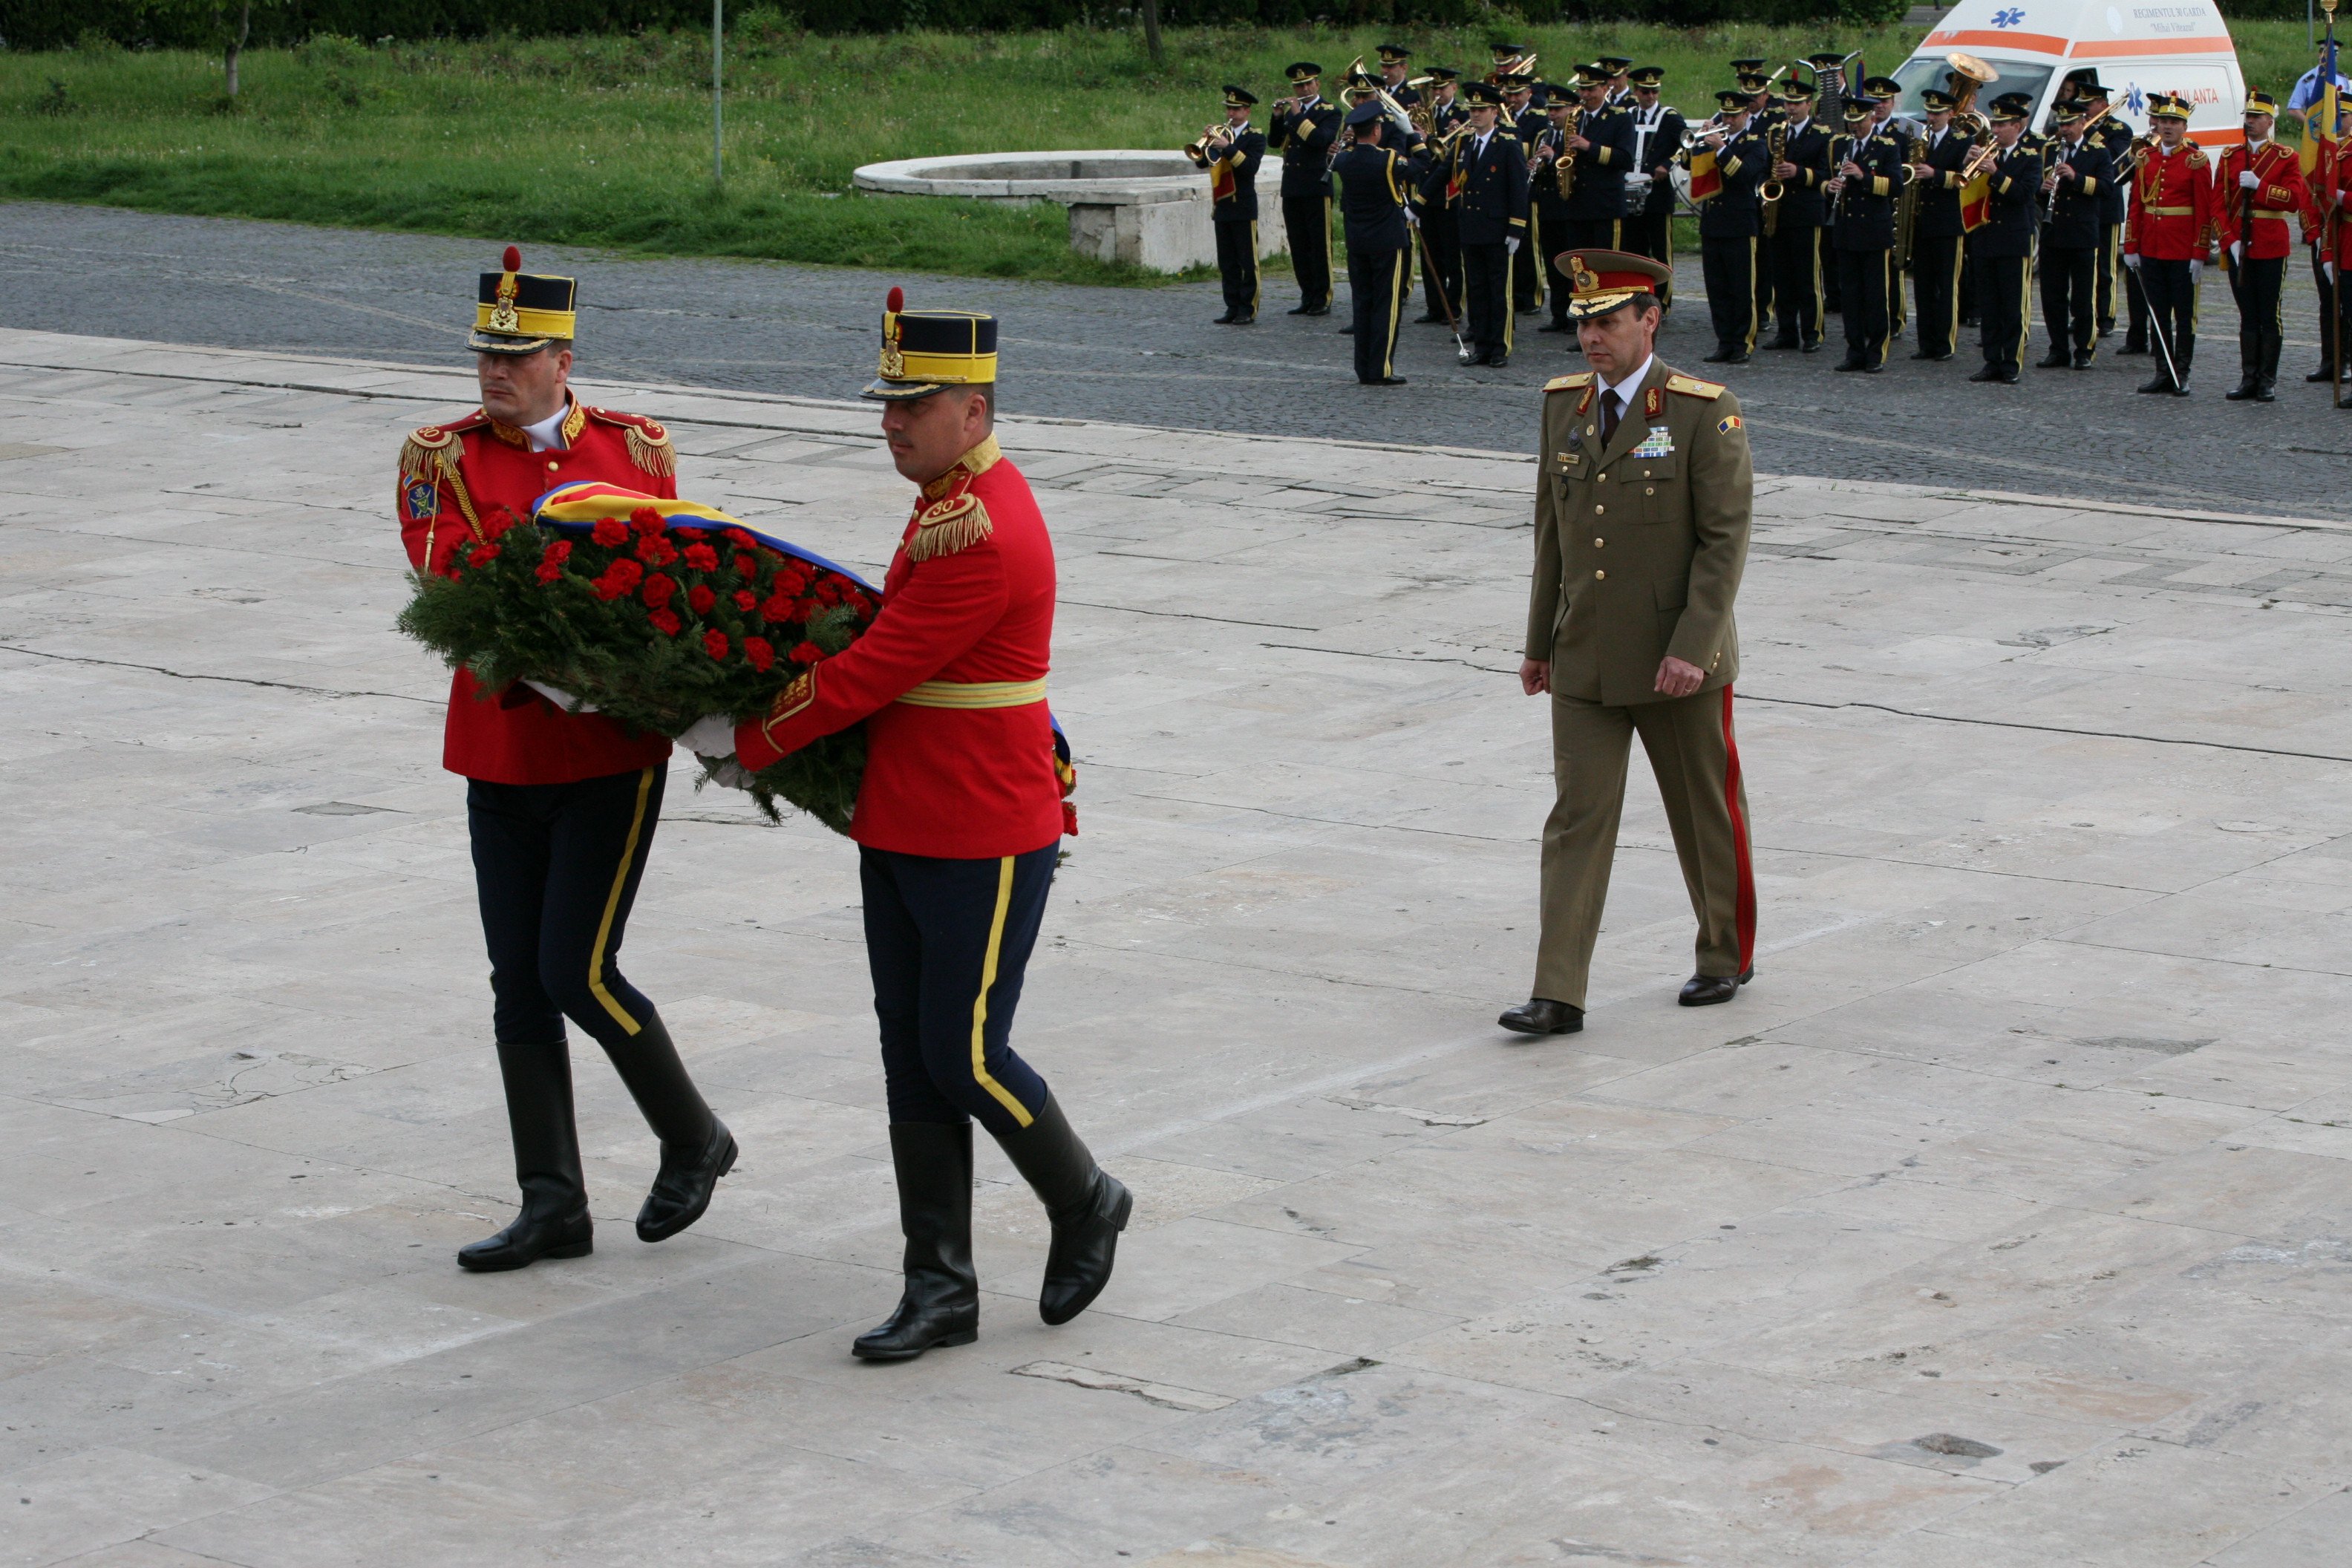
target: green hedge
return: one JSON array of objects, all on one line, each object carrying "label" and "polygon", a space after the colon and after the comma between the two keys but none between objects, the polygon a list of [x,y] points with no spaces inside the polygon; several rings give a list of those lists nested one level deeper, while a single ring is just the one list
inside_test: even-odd
[{"label": "green hedge", "polygon": [[[1898,20],[1907,0],[1161,0],[1161,21],[1167,26],[1462,26],[1489,14],[1538,23],[1620,21],[1675,26],[1702,26],[1731,23],[1776,26],[1830,20],[1864,24]],[[476,0],[256,0],[250,42],[256,47],[294,44],[318,35],[404,39],[635,32],[646,28],[708,28],[709,0],[506,0],[493,7]],[[833,34],[885,33],[908,28],[971,32],[1129,25],[1131,15],[1120,0],[771,0],[756,5],[730,2],[730,20]],[[122,47],[214,48],[221,34],[204,8],[166,0],[6,0],[0,4],[0,34],[12,50],[61,48],[99,36]],[[2287,0],[2246,0],[2253,5],[2284,5]]]}]

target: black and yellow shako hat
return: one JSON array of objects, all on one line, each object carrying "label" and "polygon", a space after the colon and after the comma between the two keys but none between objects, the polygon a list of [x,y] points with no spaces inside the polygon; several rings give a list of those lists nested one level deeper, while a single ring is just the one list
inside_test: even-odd
[{"label": "black and yellow shako hat", "polygon": [[2260,90],[2252,90],[2248,93],[2242,111],[2243,115],[2254,115],[2258,114],[2274,116],[2278,113],[2279,107],[2276,100],[2273,96]]},{"label": "black and yellow shako hat", "polygon": [[2150,120],[2164,119],[2177,120],[2186,122],[2191,118],[2191,108],[2186,98],[2158,92],[2147,94],[2146,114]]},{"label": "black and yellow shako hat", "polygon": [[479,274],[477,319],[468,344],[474,352],[519,355],[537,353],[555,341],[574,338],[576,321],[576,280],[566,277],[522,274],[520,248],[510,245],[504,250],[501,271]]},{"label": "black and yellow shako hat", "polygon": [[997,380],[997,321],[988,313],[954,310],[906,311],[902,289],[893,287],[886,300],[877,378],[862,391],[862,397],[883,402],[919,399],[953,386],[992,384]]},{"label": "black and yellow shako hat", "polygon": [[1622,307],[1639,293],[1658,294],[1658,285],[1672,277],[1670,268],[1650,258],[1612,250],[1585,249],[1566,251],[1555,257],[1553,264],[1570,282],[1568,313],[1572,319],[1582,320],[1604,316]]}]

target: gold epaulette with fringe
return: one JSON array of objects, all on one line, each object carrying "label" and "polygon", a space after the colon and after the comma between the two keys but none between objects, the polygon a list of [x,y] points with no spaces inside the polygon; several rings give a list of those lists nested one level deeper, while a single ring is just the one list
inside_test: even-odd
[{"label": "gold epaulette with fringe", "polygon": [[915,533],[905,543],[909,559],[917,563],[965,549],[992,537],[992,524],[979,497],[967,491],[929,505],[917,514]]},{"label": "gold epaulette with fringe", "polygon": [[420,479],[436,480],[457,479],[463,450],[460,437],[467,431],[488,424],[487,416],[478,413],[448,424],[424,426],[413,431],[404,443],[399,455],[398,472],[404,481]]},{"label": "gold epaulette with fringe", "polygon": [[674,477],[677,468],[675,445],[665,426],[649,417],[594,407],[589,411],[594,417],[623,429],[628,457],[633,465],[648,475],[663,478]]},{"label": "gold epaulette with fringe", "polygon": [[2189,148],[2188,166],[2192,170],[2202,170],[2209,166],[2210,159],[2200,146],[2192,143]]},{"label": "gold epaulette with fringe", "polygon": [[1669,376],[1664,384],[1668,391],[1707,400],[1718,399],[1727,389],[1725,385],[1678,374]]}]

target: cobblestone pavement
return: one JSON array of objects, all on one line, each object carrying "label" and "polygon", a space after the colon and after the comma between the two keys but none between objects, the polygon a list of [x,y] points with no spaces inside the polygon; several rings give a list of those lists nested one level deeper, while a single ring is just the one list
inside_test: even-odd
[{"label": "cobblestone pavement", "polygon": [[[1505,372],[1461,368],[1442,327],[1407,326],[1398,365],[1412,384],[1385,391],[1355,384],[1339,318],[1292,319],[1287,279],[1270,283],[1259,327],[1217,328],[1214,285],[1121,289],[926,278],[741,262],[625,259],[535,245],[529,264],[583,276],[584,368],[599,376],[836,397],[872,374],[875,320],[887,286],[905,282],[918,300],[992,309],[1004,319],[1009,407],[1055,416],[1498,450],[1529,450],[1536,428],[1534,386],[1580,362],[1523,316],[1515,363]],[[2294,516],[2352,517],[2352,413],[2329,410],[2324,389],[2302,382],[2317,356],[2309,276],[2290,272],[2281,402],[2266,406],[2222,402],[2236,375],[2235,321],[2224,284],[2208,280],[2203,339],[2190,400],[2134,396],[2151,362],[2115,356],[2110,338],[2091,373],[2028,371],[2015,389],[1969,384],[1973,352],[1940,366],[1910,363],[1906,337],[1881,376],[1833,374],[1837,343],[1814,357],[1767,353],[1726,375],[1748,410],[1759,466],[1773,472],[1938,486],[1959,486]],[[496,253],[487,242],[25,204],[0,206],[0,326],[442,364],[460,351],[469,280]],[[1695,299],[1667,327],[1666,357],[1693,369],[1713,342]]]},{"label": "cobblestone pavement", "polygon": [[[509,1275],[461,1275],[449,1252],[505,1221],[513,1198],[459,783],[438,768],[446,674],[390,627],[405,589],[389,466],[405,430],[467,404],[469,371],[0,331],[0,1502],[9,1568],[759,1564],[772,1568],[1530,1568],[1602,1562],[1711,1568],[2340,1568],[2352,1512],[2352,685],[2341,665],[2352,524],[1796,477],[1765,483],[1741,601],[1740,751],[1755,819],[1759,975],[1727,1009],[1680,1009],[1691,912],[1647,770],[1634,769],[1584,1033],[1533,1043],[1490,1023],[1527,985],[1538,834],[1551,797],[1545,715],[1510,679],[1527,594],[1526,459],[1023,416],[1002,437],[1040,490],[1061,568],[1053,700],[1077,748],[1081,817],[1021,1004],[1017,1039],[1139,1204],[1108,1291],[1070,1325],[1037,1322],[1040,1211],[992,1146],[974,1197],[982,1338],[898,1368],[852,1365],[845,1342],[896,1300],[899,1252],[850,847],[801,818],[772,827],[677,764],[625,952],[745,1152],[700,1224],[656,1247],[627,1234],[658,1149],[593,1044],[573,1047],[597,1250]],[[862,404],[604,382],[584,388],[676,431],[682,489],[866,570],[892,545],[908,502]]]}]

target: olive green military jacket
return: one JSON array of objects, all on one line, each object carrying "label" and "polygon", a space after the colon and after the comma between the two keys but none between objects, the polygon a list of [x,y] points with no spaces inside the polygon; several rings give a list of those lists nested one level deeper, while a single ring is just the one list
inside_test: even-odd
[{"label": "olive green military jacket", "polygon": [[1753,495],[1749,449],[1736,398],[1720,384],[1679,374],[1655,358],[1606,451],[1600,449],[1600,382],[1591,372],[1555,378],[1547,384],[1535,520],[1535,563],[1525,657],[1550,663],[1552,692],[1616,707],[1662,700],[1654,684],[1663,658],[1672,655],[1706,672],[1703,691],[1733,682],[1739,668],[1733,606],[1748,552]]}]

